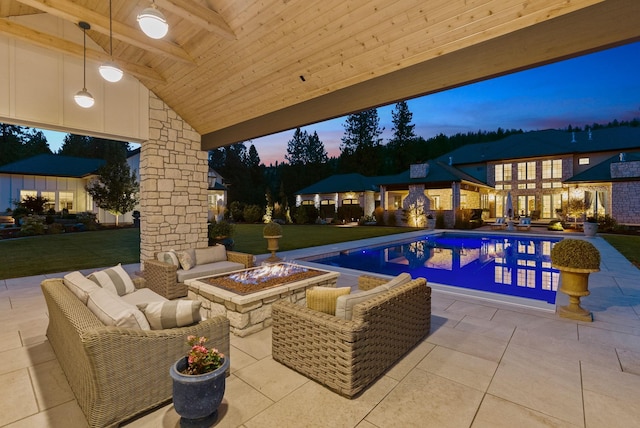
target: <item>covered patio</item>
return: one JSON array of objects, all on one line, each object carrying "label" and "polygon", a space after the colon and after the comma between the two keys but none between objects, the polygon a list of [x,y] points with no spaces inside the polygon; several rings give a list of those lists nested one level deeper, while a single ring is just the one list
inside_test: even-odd
[{"label": "covered patio", "polygon": [[[231,336],[231,371],[217,426],[222,427],[374,427],[410,426],[433,427],[634,427],[640,415],[636,397],[640,394],[640,272],[601,238],[592,238],[602,255],[601,271],[591,275],[591,294],[582,304],[594,313],[594,323],[585,323],[558,318],[555,314],[501,303],[447,294],[434,290],[432,298],[432,326],[430,335],[360,396],[353,400],[346,399],[276,362],[271,358],[271,330],[267,329],[244,338]],[[5,363],[0,371],[0,427],[26,426],[82,428],[86,423],[45,335],[47,323],[46,307],[39,286],[44,276],[0,280],[0,315],[4,328],[0,338],[0,356]],[[125,425],[132,427],[177,427],[180,419],[169,404]],[[356,277],[342,274],[338,286],[356,286]],[[291,260],[312,253],[309,249],[281,254]],[[317,247],[312,252],[337,251],[334,244],[330,249]],[[339,245],[344,248],[365,244],[352,242]],[[133,274],[140,266],[131,264],[127,269]],[[368,243],[381,242],[382,238],[375,238]],[[61,277],[61,272],[46,277]]]}]

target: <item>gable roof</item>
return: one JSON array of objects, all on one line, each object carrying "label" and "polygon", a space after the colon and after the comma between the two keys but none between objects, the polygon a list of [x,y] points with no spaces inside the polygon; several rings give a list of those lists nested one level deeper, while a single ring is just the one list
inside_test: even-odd
[{"label": "gable roof", "polygon": [[95,173],[106,162],[102,159],[85,158],[57,155],[43,154],[8,164],[0,166],[0,173],[30,175],[82,178]]},{"label": "gable roof", "polygon": [[378,177],[366,177],[358,173],[345,174],[333,175],[296,192],[296,194],[309,194],[324,193],[347,192],[351,191],[355,192],[360,191],[379,191],[379,187],[375,184]]},{"label": "gable roof", "polygon": [[452,164],[456,165],[537,157],[545,157],[569,154],[589,153],[606,151],[636,149],[640,148],[640,127],[614,127],[593,130],[589,140],[589,131],[572,132],[556,130],[533,131],[521,134],[511,135],[501,140],[485,143],[469,144],[454,150],[437,159],[443,162],[448,162],[451,156]]},{"label": "gable roof", "polygon": [[410,169],[398,174],[392,176],[374,177],[376,183],[383,185],[406,184],[429,183],[440,183],[445,182],[447,183],[465,181],[480,185],[485,185],[487,184],[454,167],[438,161],[432,161],[427,163],[429,164],[429,171],[425,178],[410,178]]},{"label": "gable roof", "polygon": [[[614,163],[620,162],[619,155],[615,155],[600,163],[564,181],[566,183],[598,182],[624,181],[629,179],[627,178],[611,178],[611,164]],[[625,153],[626,161],[640,161],[640,153],[636,152]],[[637,177],[632,179],[637,180]]]}]

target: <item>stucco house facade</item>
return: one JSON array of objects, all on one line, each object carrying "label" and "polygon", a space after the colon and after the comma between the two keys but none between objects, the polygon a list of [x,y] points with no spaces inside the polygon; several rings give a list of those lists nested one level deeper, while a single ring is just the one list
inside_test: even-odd
[{"label": "stucco house facade", "polygon": [[[580,200],[586,204],[585,216],[596,216],[610,215],[622,224],[640,225],[640,127],[613,127],[577,132],[549,130],[515,134],[498,141],[464,146],[428,163],[417,165],[398,175],[378,177],[360,177],[361,181],[373,185],[368,198],[388,211],[404,209],[404,202],[411,192],[420,192],[428,198],[427,211],[443,211],[448,225],[452,224],[455,211],[460,208],[483,209],[485,217],[501,217],[506,215],[506,198],[511,193],[514,216],[528,216],[541,219],[552,219],[566,210],[570,200]],[[346,199],[348,192],[359,195],[357,200],[362,206],[366,215],[370,215],[372,206],[366,203],[362,189],[346,188],[352,183],[343,176],[334,176],[296,192],[297,205],[314,203],[319,209],[326,200],[333,200],[335,209]]]}]

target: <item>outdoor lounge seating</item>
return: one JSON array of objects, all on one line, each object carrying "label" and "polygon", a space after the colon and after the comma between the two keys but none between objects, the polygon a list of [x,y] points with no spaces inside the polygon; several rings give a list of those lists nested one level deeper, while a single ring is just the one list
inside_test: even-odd
[{"label": "outdoor lounge seating", "polygon": [[[144,261],[144,275],[146,282],[146,286],[167,299],[173,299],[187,296],[188,288],[184,281],[188,279],[214,275],[252,267],[254,258],[252,254],[229,251],[221,244],[202,249],[188,250],[181,252],[163,252],[155,254],[156,258]],[[170,253],[191,253],[192,265],[184,264],[185,259],[172,258]]]},{"label": "outdoor lounge seating", "polygon": [[[277,361],[322,384],[342,395],[351,398],[364,390],[429,333],[431,318],[431,288],[427,286],[425,278],[418,278],[390,289],[385,288],[388,280],[369,276],[360,276],[359,288],[371,290],[362,293],[374,294],[353,306],[351,319],[345,319],[286,301],[274,303],[272,310],[273,321],[272,330],[272,356]],[[337,299],[349,298],[348,294]],[[361,293],[355,293],[350,296],[356,296]],[[340,306],[340,299],[335,305]]]},{"label": "outdoor lounge seating", "polygon": [[526,217],[522,217],[516,227],[516,229],[520,231],[526,231],[530,230],[531,226],[531,218]]},{"label": "outdoor lounge seating", "polygon": [[492,230],[502,230],[507,228],[507,225],[504,217],[498,217],[495,222],[489,224]]},{"label": "outdoor lounge seating", "polygon": [[[47,337],[80,407],[90,427],[111,427],[169,401],[172,396],[172,382],[168,372],[170,366],[187,353],[186,339],[188,335],[205,336],[222,352],[228,355],[230,348],[228,318],[219,315],[184,327],[149,330],[107,325],[67,286],[62,278],[44,280],[41,284],[47,307],[49,318]],[[144,288],[127,293],[140,303],[141,298],[166,300]],[[100,287],[100,292],[111,293]],[[122,313],[120,308],[111,313]],[[144,286],[142,281],[135,286]],[[116,294],[111,299],[119,299]],[[142,296],[135,295],[142,292]]]}]

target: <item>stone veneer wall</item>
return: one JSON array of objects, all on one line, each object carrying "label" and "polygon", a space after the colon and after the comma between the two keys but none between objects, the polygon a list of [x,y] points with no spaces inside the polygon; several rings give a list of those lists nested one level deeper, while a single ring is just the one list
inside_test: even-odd
[{"label": "stone veneer wall", "polygon": [[207,221],[208,214],[207,195],[207,183],[208,165],[207,152],[201,150],[201,136],[187,123],[154,94],[150,91],[149,108],[149,140],[142,143],[140,163],[141,227],[141,262],[154,257],[154,252],[173,248],[177,250],[192,247],[202,248],[208,246]]},{"label": "stone veneer wall", "polygon": [[640,161],[629,161],[627,162],[615,162],[611,164],[610,171],[612,178],[627,178],[636,180],[616,182],[612,182],[612,216],[616,219],[618,223],[640,225]]}]

